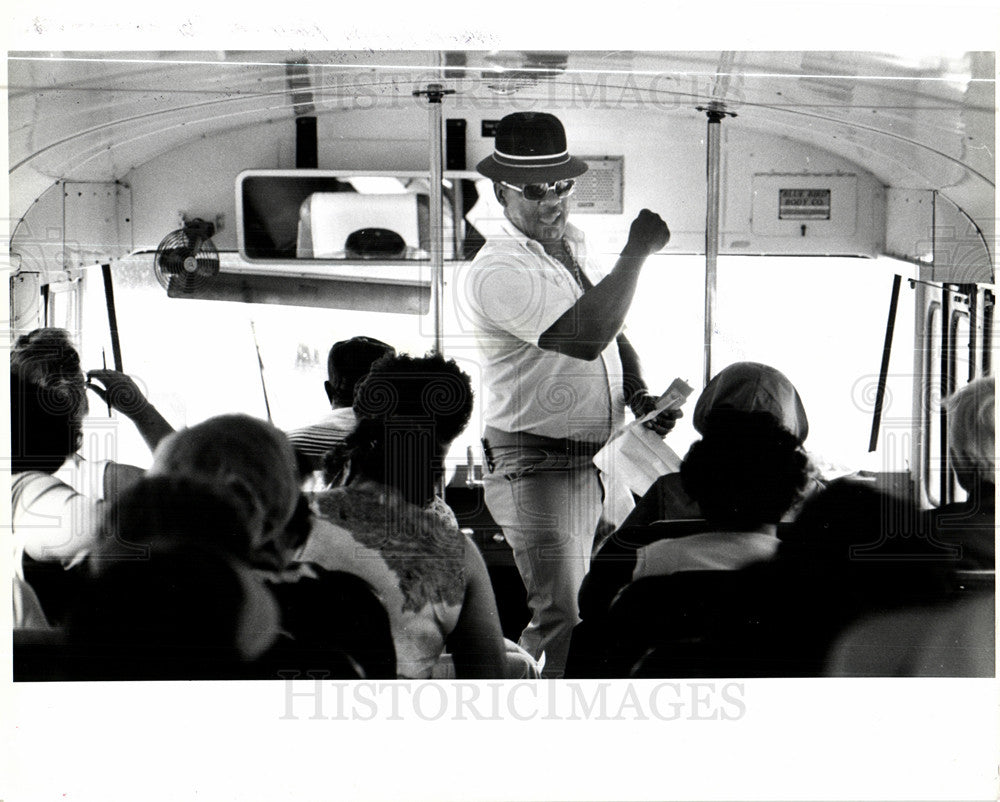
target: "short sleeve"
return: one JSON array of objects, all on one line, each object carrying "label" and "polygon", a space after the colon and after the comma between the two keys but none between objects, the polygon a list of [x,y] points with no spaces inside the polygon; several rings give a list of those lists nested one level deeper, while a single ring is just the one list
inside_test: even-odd
[{"label": "short sleeve", "polygon": [[548,265],[528,254],[493,253],[476,260],[467,274],[464,290],[469,306],[493,328],[507,332],[517,338],[536,345],[540,336],[574,304],[576,299],[570,291],[552,279],[548,272]]},{"label": "short sleeve", "polygon": [[81,495],[56,477],[34,472],[16,475],[12,488],[12,519],[16,543],[32,558],[40,561],[57,560],[74,564],[87,555],[96,541],[96,529],[103,510],[102,502]]}]

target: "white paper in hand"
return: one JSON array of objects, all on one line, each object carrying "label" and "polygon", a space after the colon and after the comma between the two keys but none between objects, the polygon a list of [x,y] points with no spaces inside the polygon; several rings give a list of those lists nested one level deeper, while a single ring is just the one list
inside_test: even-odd
[{"label": "white paper in hand", "polygon": [[681,459],[655,432],[643,425],[664,410],[679,408],[694,390],[687,383],[677,377],[659,398],[655,408],[649,414],[622,427],[594,457],[593,462],[605,475],[606,483],[623,486],[636,495],[642,496],[658,477],[679,471]]}]

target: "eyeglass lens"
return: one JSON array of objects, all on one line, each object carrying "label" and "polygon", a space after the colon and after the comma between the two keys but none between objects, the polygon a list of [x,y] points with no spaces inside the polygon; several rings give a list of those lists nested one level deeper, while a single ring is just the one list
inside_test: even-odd
[{"label": "eyeglass lens", "polygon": [[528,184],[523,187],[521,191],[525,199],[532,201],[539,201],[545,198],[551,186],[559,198],[565,197],[571,193],[575,182],[571,179],[554,182],[553,184]]}]

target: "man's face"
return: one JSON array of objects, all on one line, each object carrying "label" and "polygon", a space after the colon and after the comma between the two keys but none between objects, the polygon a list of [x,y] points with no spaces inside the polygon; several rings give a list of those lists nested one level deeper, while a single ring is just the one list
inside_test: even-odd
[{"label": "man's face", "polygon": [[503,185],[495,184],[497,197],[505,209],[506,216],[517,228],[530,238],[543,243],[559,240],[564,234],[568,220],[569,196],[560,199],[551,187],[542,201],[530,201],[525,199],[522,193]]}]

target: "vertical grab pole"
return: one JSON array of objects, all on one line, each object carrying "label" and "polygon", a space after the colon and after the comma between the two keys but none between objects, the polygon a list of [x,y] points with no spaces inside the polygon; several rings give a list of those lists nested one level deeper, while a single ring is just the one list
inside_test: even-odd
[{"label": "vertical grab pole", "polygon": [[705,286],[704,353],[704,385],[708,384],[712,376],[712,340],[717,303],[716,291],[717,287],[717,269],[719,222],[720,150],[721,119],[719,116],[709,113],[707,128],[707,175]]},{"label": "vertical grab pole", "polygon": [[439,355],[443,350],[443,296],[444,284],[443,261],[443,206],[442,185],[443,173],[442,150],[442,115],[441,96],[429,97],[430,143],[430,166],[431,178],[429,223],[432,289],[431,300],[433,311],[434,338],[433,351]]},{"label": "vertical grab pole", "polygon": [[[431,298],[434,332],[433,351],[436,355],[443,353],[444,274],[443,265],[443,196],[442,192],[443,166],[442,99],[445,94],[452,94],[455,90],[446,90],[439,84],[429,84],[426,90],[415,90],[412,95],[426,97],[429,103],[430,163],[429,234],[431,273]],[[443,472],[436,482],[436,493],[442,500],[445,496],[445,476]]]},{"label": "vertical grab pole", "polygon": [[443,268],[443,195],[442,191],[443,169],[442,99],[445,94],[451,94],[455,90],[446,90],[439,84],[429,84],[426,90],[415,90],[413,95],[426,97],[429,104],[430,163],[429,232],[431,274],[431,299],[434,333],[433,352],[439,354],[443,352],[444,269]]},{"label": "vertical grab pole", "polygon": [[717,302],[717,265],[719,242],[720,186],[721,168],[721,122],[725,116],[737,116],[733,113],[726,112],[720,104],[713,103],[708,107],[697,107],[697,110],[706,112],[707,117],[706,170],[707,197],[706,208],[704,344],[704,368],[703,385],[707,385],[712,376],[712,344]]},{"label": "vertical grab pole", "polygon": [[122,355],[118,329],[113,287],[113,282],[110,262],[101,265],[105,294],[106,305],[108,314],[114,367],[115,371],[123,371]]}]

